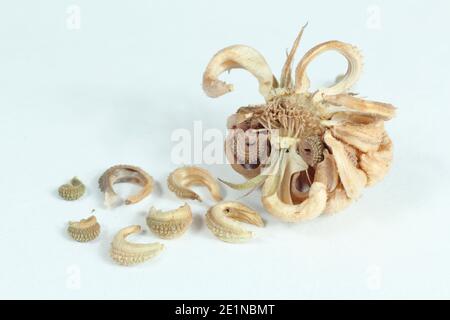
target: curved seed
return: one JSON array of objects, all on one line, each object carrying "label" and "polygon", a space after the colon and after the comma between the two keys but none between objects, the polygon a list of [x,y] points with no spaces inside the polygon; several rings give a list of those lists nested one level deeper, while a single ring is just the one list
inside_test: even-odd
[{"label": "curved seed", "polygon": [[157,243],[142,244],[140,243],[131,243],[126,240],[127,236],[141,232],[141,227],[138,225],[134,225],[125,228],[119,231],[116,235],[111,245],[110,255],[113,260],[119,264],[125,266],[129,266],[141,263],[146,261],[156,256],[164,249],[164,245]]},{"label": "curved seed", "polygon": [[143,186],[140,192],[134,195],[130,196],[124,201],[125,205],[134,204],[142,200],[152,192],[153,188],[153,178],[147,173],[139,167],[127,165],[118,165],[110,168],[99,178],[99,185],[100,189],[105,195],[105,200],[104,202],[106,207],[113,207],[119,205],[123,201],[113,189],[113,185],[119,183],[133,183]]},{"label": "curved seed", "polygon": [[211,232],[219,239],[226,242],[235,243],[239,243],[248,241],[253,237],[253,233],[242,228],[238,222],[242,222],[254,225],[262,228],[265,224],[257,212],[242,204],[237,202],[226,202],[217,205],[209,209],[206,215],[206,223]]},{"label": "curved seed", "polygon": [[201,202],[202,201],[199,195],[189,188],[196,185],[203,186],[207,187],[214,200],[221,201],[222,197],[220,192],[220,188],[215,178],[206,170],[198,167],[192,166],[185,167],[179,168],[172,172],[169,176],[167,182],[169,190],[175,193],[179,198],[197,200]]},{"label": "curved seed", "polygon": [[76,222],[69,222],[68,228],[67,230],[70,235],[75,241],[82,242],[88,242],[93,240],[97,238],[100,233],[100,226],[95,216],[90,217]]},{"label": "curved seed", "polygon": [[153,207],[151,208],[146,220],[148,225],[151,230],[161,238],[166,239],[172,239],[177,238],[183,235],[187,230],[191,224],[193,219],[192,216],[192,212],[190,206],[187,204],[185,204],[177,209],[165,212],[158,210]]},{"label": "curved seed", "polygon": [[61,198],[68,201],[72,201],[77,200],[83,196],[85,192],[86,188],[84,184],[76,177],[73,177],[69,183],[63,185],[58,188],[58,192]]}]

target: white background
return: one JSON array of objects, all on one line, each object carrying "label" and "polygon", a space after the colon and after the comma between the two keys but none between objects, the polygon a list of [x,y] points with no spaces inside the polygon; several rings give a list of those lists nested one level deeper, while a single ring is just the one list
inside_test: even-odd
[{"label": "white background", "polygon": [[[450,6],[447,1],[245,1],[239,0],[215,1],[16,1],[2,1],[0,8],[0,213],[0,298],[136,298],[140,299],[201,298],[450,298],[450,262],[449,157],[448,130],[450,85],[449,58]],[[336,39],[357,45],[365,55],[365,71],[356,90],[368,98],[392,103],[398,107],[398,116],[386,125],[395,145],[395,159],[391,172],[383,182],[365,192],[360,200],[344,212],[302,224],[288,225],[271,218],[261,207],[257,193],[245,199],[246,203],[261,212],[268,225],[251,242],[241,245],[225,244],[214,238],[204,224],[203,217],[211,201],[204,191],[205,204],[192,203],[195,217],[192,229],[180,240],[163,241],[167,249],[155,260],[130,268],[116,266],[107,255],[113,234],[122,227],[136,223],[145,226],[145,215],[151,204],[166,210],[182,204],[166,189],[165,178],[177,165],[171,162],[171,134],[177,127],[192,130],[194,121],[202,120],[204,128],[225,129],[225,118],[240,106],[262,102],[255,79],[242,71],[234,71],[223,78],[235,84],[236,92],[216,100],[207,98],[201,90],[201,74],[213,53],[226,46],[239,43],[253,46],[263,54],[278,76],[285,58],[285,50],[290,47],[300,27],[309,21],[297,59],[308,49],[321,42]],[[134,164],[143,167],[159,182],[154,193],[138,205],[105,210],[96,180],[109,166],[121,163]],[[77,244],[66,235],[66,222],[88,216],[93,208],[102,226],[101,236],[91,244]],[[344,61],[330,53],[313,63],[310,73],[316,85],[326,84],[345,69]],[[57,187],[76,174],[87,184],[88,192],[80,201],[69,203],[58,199]],[[235,181],[243,181],[228,165],[202,165],[217,176]],[[159,241],[149,231],[133,239],[137,241]],[[73,22],[74,9],[69,5],[79,6],[81,17],[79,28]],[[236,199],[240,193],[227,191],[227,199]],[[135,191],[121,185],[120,192]]]}]

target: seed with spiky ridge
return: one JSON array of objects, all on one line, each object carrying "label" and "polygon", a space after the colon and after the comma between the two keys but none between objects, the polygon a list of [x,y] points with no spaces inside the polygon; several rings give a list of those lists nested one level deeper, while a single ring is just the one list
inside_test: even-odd
[{"label": "seed with spiky ridge", "polygon": [[183,235],[188,229],[192,222],[192,214],[190,206],[187,204],[185,204],[177,209],[165,212],[156,209],[152,207],[147,218],[147,224],[152,231],[160,237],[164,239],[172,239],[177,238]]},{"label": "seed with spiky ridge", "polygon": [[86,188],[84,184],[76,177],[73,177],[70,182],[59,187],[58,192],[59,194],[64,200],[71,201],[77,200],[83,196],[85,192]]},{"label": "seed with spiky ridge", "polygon": [[264,223],[258,213],[250,208],[238,202],[224,202],[216,205],[209,209],[206,215],[206,225],[217,238],[223,241],[233,243],[240,243],[248,241],[253,237],[253,233],[242,228],[239,222],[248,223],[259,227],[263,227]]},{"label": "seed with spiky ridge", "polygon": [[190,189],[191,186],[203,186],[207,187],[211,195],[215,201],[221,201],[222,197],[220,192],[220,188],[215,178],[206,170],[202,168],[193,166],[185,166],[187,167],[182,167],[175,170],[169,175],[167,182],[169,190],[175,193],[177,197],[184,199],[189,199],[196,200],[201,202],[202,200],[199,195]]},{"label": "seed with spiky ridge", "polygon": [[90,217],[76,222],[69,222],[68,231],[70,235],[75,241],[82,242],[88,242],[93,240],[97,238],[100,233],[100,226],[95,216]]},{"label": "seed with spiky ridge", "polygon": [[137,234],[143,229],[138,225],[134,225],[125,228],[119,231],[116,235],[111,245],[110,255],[113,260],[119,264],[125,266],[129,266],[144,262],[156,256],[164,249],[164,245],[157,243],[150,243],[146,244],[136,243],[127,242],[126,237],[132,234]]}]

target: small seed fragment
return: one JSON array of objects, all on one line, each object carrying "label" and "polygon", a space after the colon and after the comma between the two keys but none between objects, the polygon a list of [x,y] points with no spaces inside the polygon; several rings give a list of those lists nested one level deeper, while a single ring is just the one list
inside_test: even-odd
[{"label": "small seed fragment", "polygon": [[58,192],[61,198],[67,201],[73,201],[77,200],[83,196],[85,192],[86,188],[84,184],[76,177],[75,177],[71,179],[69,183],[63,185],[58,188]]},{"label": "small seed fragment", "polygon": [[72,238],[76,241],[81,242],[88,242],[93,240],[97,238],[100,233],[100,226],[95,216],[88,217],[89,218],[74,222],[69,222],[68,228],[68,232]]}]

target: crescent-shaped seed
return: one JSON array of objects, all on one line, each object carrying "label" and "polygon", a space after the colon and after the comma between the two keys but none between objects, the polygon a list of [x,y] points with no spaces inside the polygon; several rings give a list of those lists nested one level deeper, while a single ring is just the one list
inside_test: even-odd
[{"label": "crescent-shaped seed", "polygon": [[190,207],[188,204],[184,204],[184,205],[174,210],[169,211],[165,212],[158,210],[153,207],[151,208],[146,220],[150,230],[163,239],[172,239],[177,238],[183,235],[187,230],[191,224],[193,219],[192,216],[192,212]]},{"label": "crescent-shaped seed", "polygon": [[73,177],[69,183],[63,185],[58,188],[58,192],[61,198],[67,201],[73,201],[77,200],[83,196],[85,192],[86,188],[84,184],[76,177]]},{"label": "crescent-shaped seed", "polygon": [[203,186],[207,187],[211,195],[215,201],[219,201],[223,200],[217,180],[205,169],[193,166],[185,166],[187,167],[178,168],[169,175],[167,182],[169,190],[175,193],[180,199],[188,199],[202,201],[199,195],[190,189],[191,186]]},{"label": "crescent-shaped seed", "polygon": [[91,241],[95,239],[99,236],[100,232],[100,226],[95,216],[88,217],[89,218],[74,222],[73,221],[69,222],[67,230],[69,234],[75,241],[82,242],[87,242]]},{"label": "crescent-shaped seed", "polygon": [[260,227],[264,227],[264,222],[258,213],[250,208],[238,202],[224,202],[210,208],[206,215],[206,223],[211,232],[220,240],[231,243],[240,243],[248,241],[253,237],[253,233],[242,228],[239,222],[242,222],[254,225]]},{"label": "crescent-shaped seed", "polygon": [[[109,208],[119,205],[123,202],[127,205],[138,203],[150,194],[153,189],[153,178],[147,173],[139,167],[128,165],[119,165],[109,168],[99,179],[99,188],[105,195],[105,206]],[[131,183],[140,185],[142,188],[140,192],[129,197],[123,201],[117,193],[113,190],[113,185],[118,183]]]},{"label": "crescent-shaped seed", "polygon": [[127,236],[141,232],[142,228],[138,225],[134,225],[125,228],[119,231],[116,235],[111,245],[110,255],[113,260],[119,264],[125,266],[129,266],[141,263],[146,261],[156,256],[164,249],[164,245],[157,243],[151,243],[147,244],[135,243],[128,242],[126,239]]}]

